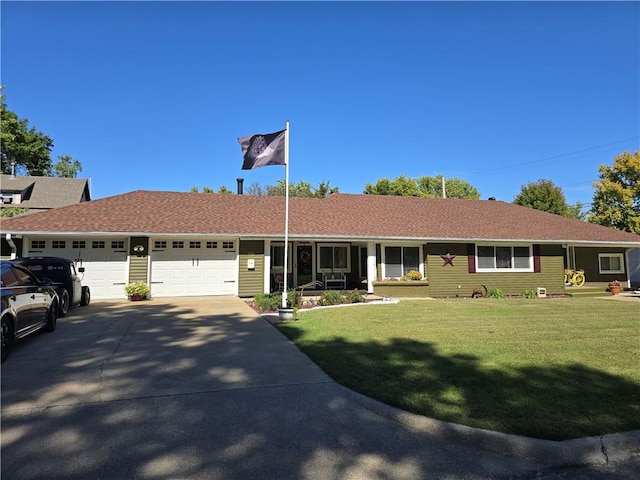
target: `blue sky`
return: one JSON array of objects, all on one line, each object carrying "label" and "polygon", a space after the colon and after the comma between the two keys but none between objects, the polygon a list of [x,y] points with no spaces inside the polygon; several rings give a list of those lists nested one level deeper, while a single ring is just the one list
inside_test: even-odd
[{"label": "blue sky", "polygon": [[237,177],[265,186],[284,178],[284,167],[272,166],[244,172],[238,137],[281,130],[290,120],[290,181],[304,180],[316,185],[324,179],[344,193],[362,193],[365,184],[386,178],[441,175],[462,178],[476,187],[483,197],[511,201],[523,185],[545,177],[562,187],[569,202],[590,203],[600,163],[612,164],[615,154],[640,149],[640,4],[636,2],[228,2],[1,2],[1,76],[8,108],[54,139],[53,158],[67,153],[84,165],[80,177],[90,177],[94,199],[140,189],[178,191],[225,185],[235,191]]}]

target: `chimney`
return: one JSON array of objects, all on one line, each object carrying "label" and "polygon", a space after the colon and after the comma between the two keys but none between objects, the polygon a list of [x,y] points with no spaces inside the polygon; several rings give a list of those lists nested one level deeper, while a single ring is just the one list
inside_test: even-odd
[{"label": "chimney", "polygon": [[243,193],[243,183],[244,179],[242,178],[237,178],[237,193],[238,195],[242,195]]}]

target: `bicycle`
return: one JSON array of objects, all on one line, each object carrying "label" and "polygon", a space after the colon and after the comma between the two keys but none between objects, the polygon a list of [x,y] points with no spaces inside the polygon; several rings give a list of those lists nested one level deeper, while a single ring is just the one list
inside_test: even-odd
[{"label": "bicycle", "polygon": [[584,284],[586,279],[585,278],[584,269],[575,270],[569,269],[565,269],[564,274],[564,283],[573,285],[575,287],[582,287]]}]

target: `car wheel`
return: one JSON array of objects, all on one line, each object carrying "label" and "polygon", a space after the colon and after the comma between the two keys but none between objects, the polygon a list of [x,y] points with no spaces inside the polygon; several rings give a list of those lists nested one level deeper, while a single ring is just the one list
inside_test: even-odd
[{"label": "car wheel", "polygon": [[69,294],[67,290],[66,289],[62,289],[59,293],[59,317],[64,317],[68,312],[70,304]]},{"label": "car wheel", "polygon": [[80,305],[85,306],[89,305],[91,297],[90,295],[90,291],[89,287],[84,286],[86,287],[82,287],[82,293]]},{"label": "car wheel", "polygon": [[49,309],[47,315],[46,319],[46,323],[43,329],[46,332],[51,332],[55,331],[57,324],[58,311],[59,309],[57,302],[54,302]]},{"label": "car wheel", "polygon": [[13,342],[13,334],[12,325],[6,317],[1,319],[1,361],[4,362],[8,356],[10,348]]}]

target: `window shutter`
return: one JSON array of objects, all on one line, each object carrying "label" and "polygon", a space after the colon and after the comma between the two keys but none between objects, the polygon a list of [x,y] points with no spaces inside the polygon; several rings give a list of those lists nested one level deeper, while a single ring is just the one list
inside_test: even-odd
[{"label": "window shutter", "polygon": [[540,245],[538,244],[534,244],[533,247],[533,259],[534,273],[540,273],[541,271],[540,250]]},{"label": "window shutter", "polygon": [[468,268],[468,273],[476,273],[476,265],[475,248],[475,244],[467,244],[467,248]]}]

